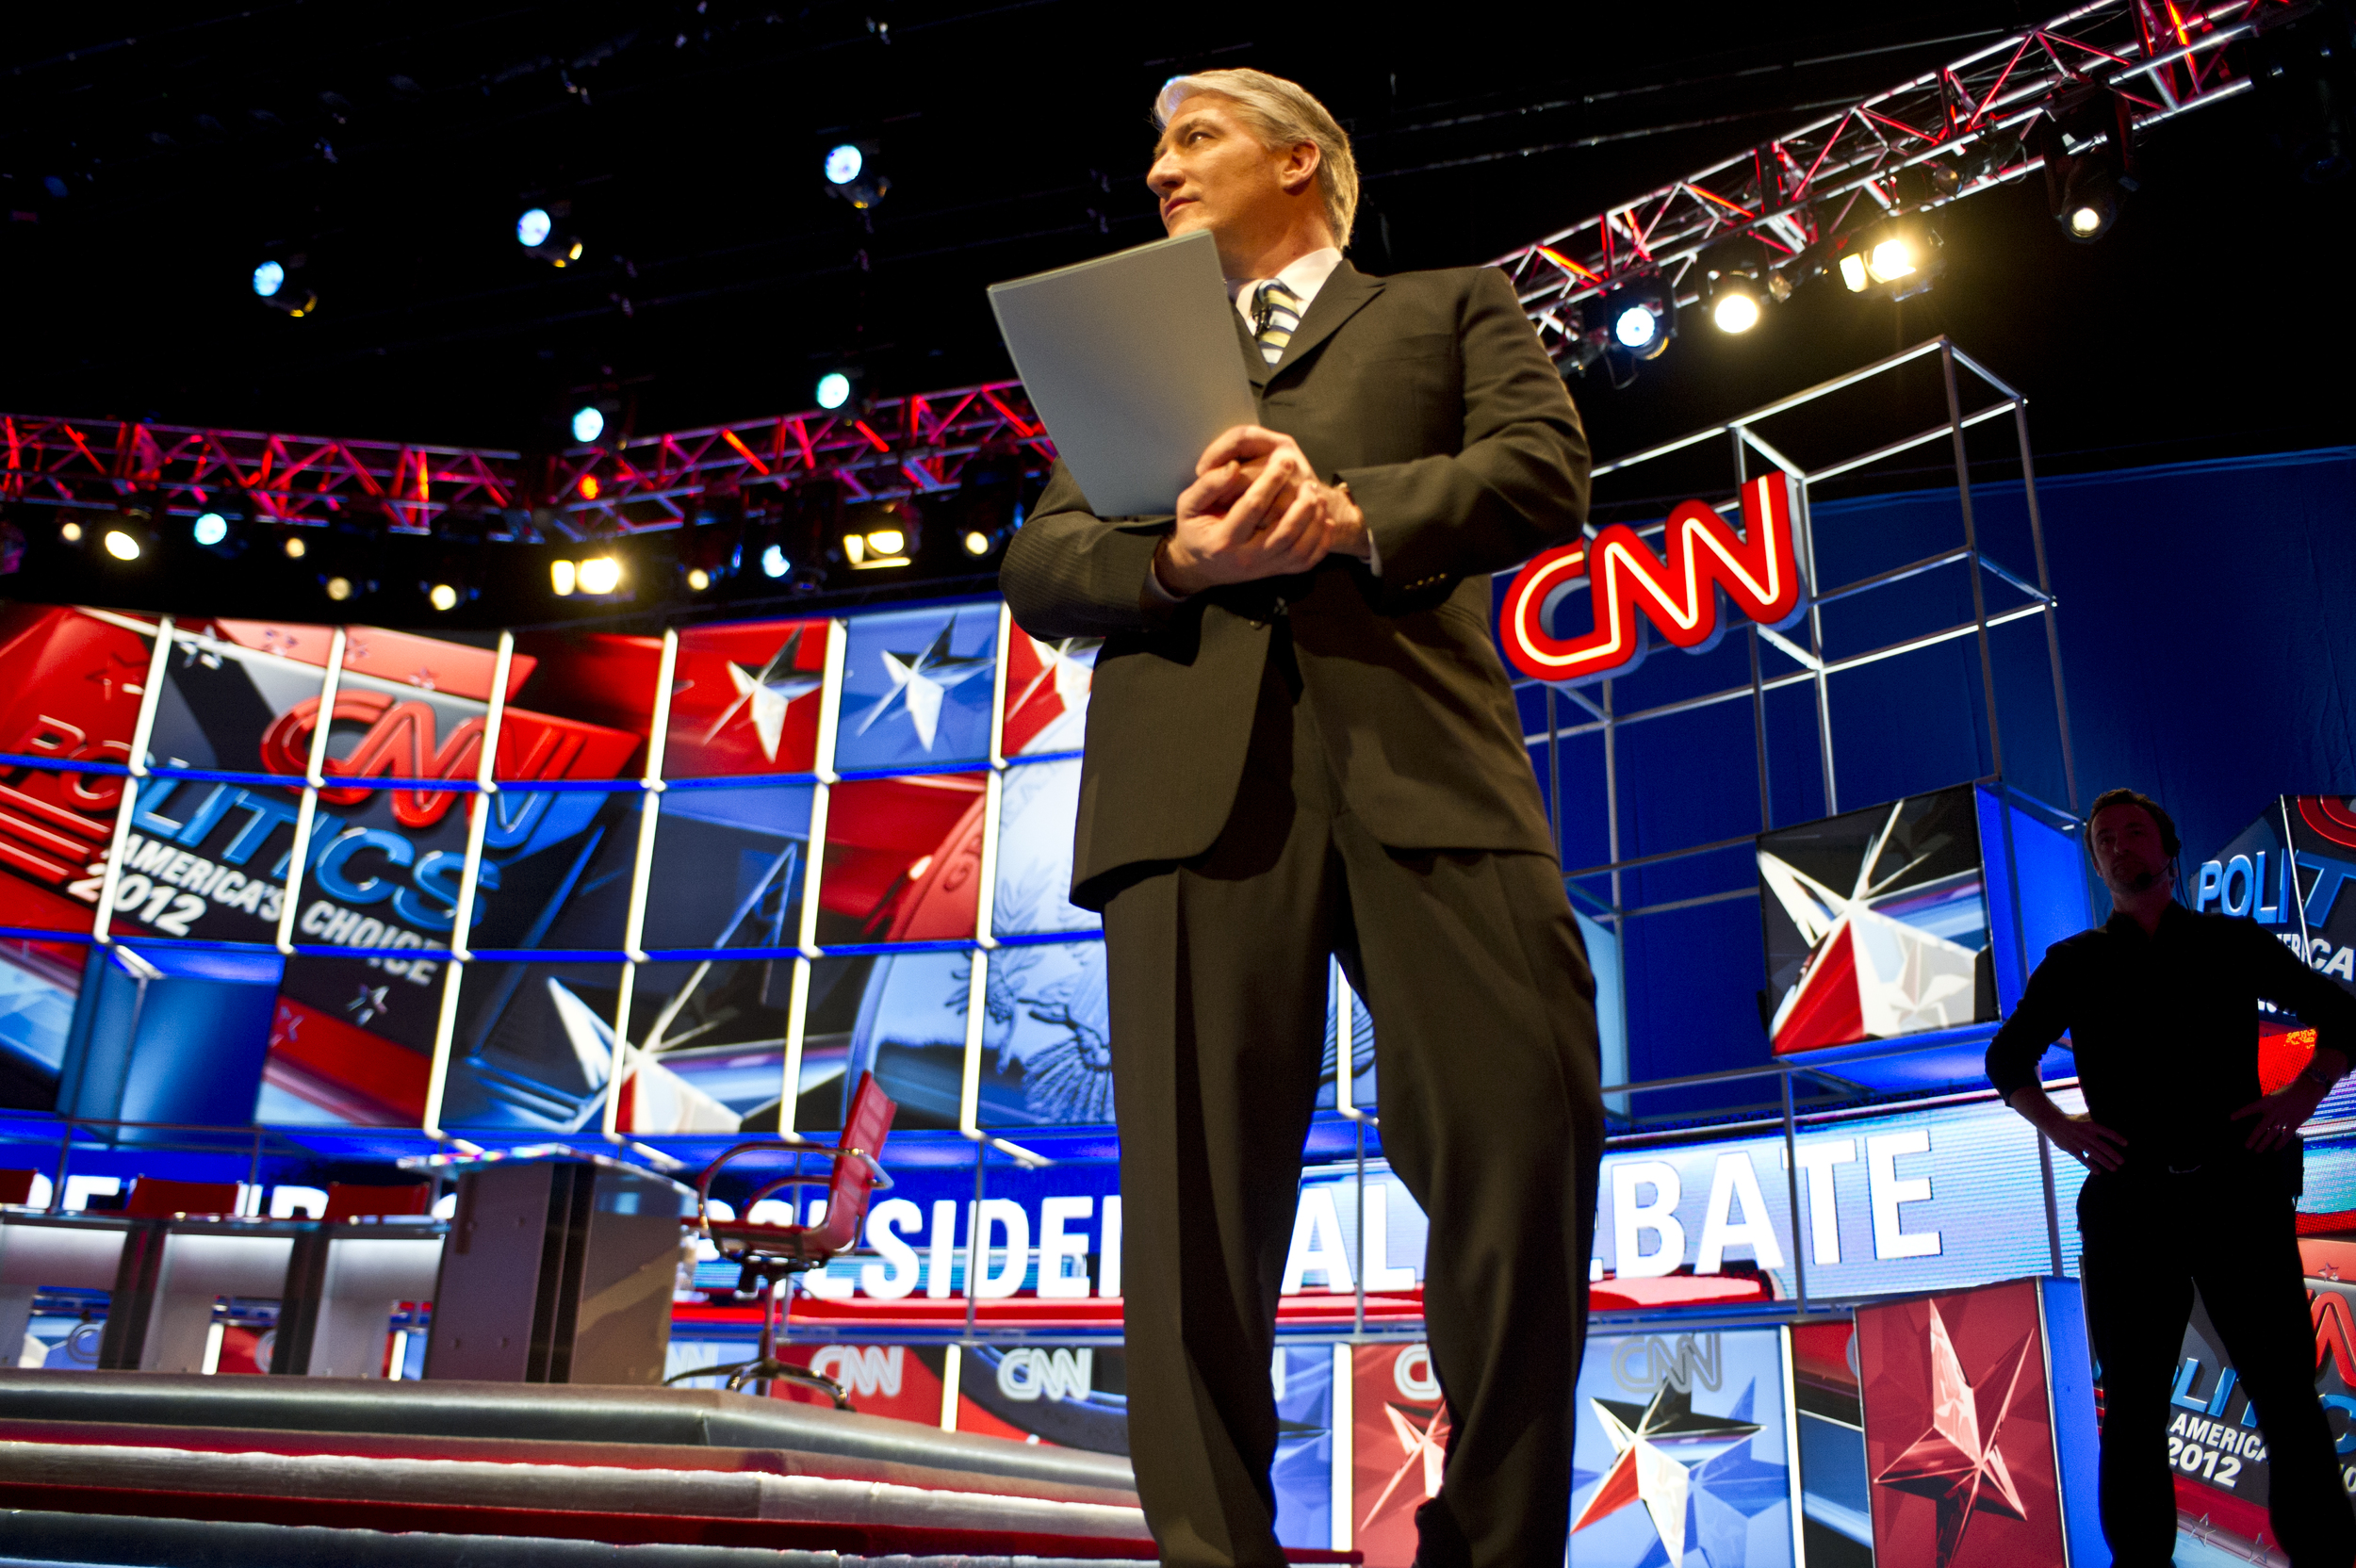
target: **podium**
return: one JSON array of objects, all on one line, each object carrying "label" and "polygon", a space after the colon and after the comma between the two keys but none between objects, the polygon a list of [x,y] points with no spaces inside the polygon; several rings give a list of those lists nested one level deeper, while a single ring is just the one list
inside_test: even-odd
[{"label": "podium", "polygon": [[442,1162],[461,1172],[450,1233],[441,1256],[424,1378],[504,1382],[657,1385],[663,1379],[672,1305],[686,1234],[681,1220],[693,1211],[694,1190],[644,1168],[602,1155],[552,1148],[499,1158]]}]

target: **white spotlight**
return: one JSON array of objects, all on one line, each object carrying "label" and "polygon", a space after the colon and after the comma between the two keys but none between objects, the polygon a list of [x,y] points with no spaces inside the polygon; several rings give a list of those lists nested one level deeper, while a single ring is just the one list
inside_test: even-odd
[{"label": "white spotlight", "polygon": [[446,583],[434,583],[430,589],[428,596],[429,603],[436,612],[448,612],[455,608],[459,599],[458,593],[452,585]]},{"label": "white spotlight", "polygon": [[1759,310],[1756,298],[1745,292],[1729,292],[1720,296],[1711,308],[1713,323],[1719,330],[1731,334],[1739,334],[1749,331],[1759,323]]},{"label": "white spotlight", "polygon": [[568,596],[574,593],[578,584],[578,567],[572,560],[560,558],[552,561],[550,567],[552,591],[559,596]]},{"label": "white spotlight", "polygon": [[228,530],[226,519],[218,513],[208,512],[197,516],[192,527],[192,535],[198,545],[209,547],[221,544],[226,538]]},{"label": "white spotlight", "polygon": [[849,376],[842,371],[830,371],[822,375],[816,383],[815,395],[819,407],[829,411],[841,408],[848,401],[852,388]]},{"label": "white spotlight", "polygon": [[779,545],[772,544],[764,548],[760,558],[761,567],[764,575],[772,579],[783,578],[790,570],[792,564]]},{"label": "white spotlight", "polygon": [[570,423],[571,432],[577,443],[584,445],[596,443],[603,433],[606,421],[603,413],[594,405],[584,405],[573,414]]},{"label": "white spotlight", "polygon": [[537,248],[547,241],[552,231],[552,219],[546,209],[534,206],[522,213],[516,221],[515,232],[518,242],[527,249]]},{"label": "white spotlight", "polygon": [[599,555],[580,563],[578,580],[581,592],[600,596],[613,593],[618,587],[621,576],[620,563],[613,557]]},{"label": "white spotlight", "polygon": [[127,532],[118,530],[108,530],[103,537],[104,547],[109,555],[120,561],[130,562],[139,559],[141,553],[141,547],[137,538]]},{"label": "white spotlight", "polygon": [[266,260],[255,268],[252,275],[253,291],[260,298],[270,299],[278,295],[286,281],[286,269],[277,260]]},{"label": "white spotlight", "polygon": [[857,145],[842,144],[831,149],[826,155],[824,169],[826,177],[830,184],[837,186],[846,186],[858,179],[864,167],[864,155]]},{"label": "white spotlight", "polygon": [[1621,346],[1631,351],[1642,351],[1653,343],[1660,332],[1659,318],[1646,306],[1641,303],[1632,303],[1622,309],[1613,320],[1613,335]]}]

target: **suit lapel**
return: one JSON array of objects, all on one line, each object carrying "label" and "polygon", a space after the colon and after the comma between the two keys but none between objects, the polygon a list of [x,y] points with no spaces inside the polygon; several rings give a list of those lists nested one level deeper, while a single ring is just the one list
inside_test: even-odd
[{"label": "suit lapel", "polygon": [[1234,310],[1231,303],[1230,316],[1235,321],[1238,341],[1244,356],[1248,377],[1256,393],[1263,390],[1274,368],[1266,360],[1259,345],[1252,335],[1240,311]]},{"label": "suit lapel", "polygon": [[1252,358],[1267,373],[1253,378],[1259,385],[1283,373],[1319,345],[1383,289],[1383,280],[1359,272],[1345,260],[1336,268],[1317,292],[1278,362],[1272,367],[1266,366],[1253,343]]}]

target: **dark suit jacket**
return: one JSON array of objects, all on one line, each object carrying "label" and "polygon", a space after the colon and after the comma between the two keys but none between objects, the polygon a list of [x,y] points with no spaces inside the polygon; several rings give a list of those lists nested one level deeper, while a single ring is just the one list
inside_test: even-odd
[{"label": "dark suit jacket", "polygon": [[1383,569],[1379,579],[1357,561],[1331,557],[1311,573],[1208,591],[1171,607],[1148,591],[1153,552],[1174,517],[1098,518],[1059,463],[1034,514],[1009,543],[999,580],[1018,625],[1039,639],[1103,635],[1089,710],[1074,860],[1074,900],[1100,907],[1113,874],[1139,862],[1189,858],[1212,845],[1235,797],[1274,620],[1287,615],[1303,685],[1349,808],[1380,841],[1396,848],[1553,851],[1509,682],[1491,638],[1491,575],[1578,532],[1585,519],[1590,457],[1579,417],[1501,270],[1481,268],[1370,277],[1343,263],[1317,294],[1279,363],[1268,367],[1238,318],[1237,334],[1266,427],[1292,435],[1321,478],[1347,482],[1368,521]]}]

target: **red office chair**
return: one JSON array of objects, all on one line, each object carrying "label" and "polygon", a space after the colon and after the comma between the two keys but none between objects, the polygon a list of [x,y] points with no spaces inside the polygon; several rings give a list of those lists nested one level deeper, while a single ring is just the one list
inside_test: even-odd
[{"label": "red office chair", "polygon": [[665,1381],[728,1373],[728,1389],[734,1391],[752,1380],[785,1380],[826,1394],[839,1410],[853,1410],[843,1388],[832,1379],[777,1360],[776,1353],[777,1281],[818,1267],[856,1243],[863,1229],[871,1193],[893,1184],[877,1159],[897,1107],[868,1072],[862,1072],[828,1175],[793,1173],[770,1182],[744,1200],[743,1213],[784,1187],[825,1184],[829,1189],[825,1218],[816,1225],[756,1223],[744,1218],[714,1219],[709,1196],[714,1177],[731,1161],[747,1152],[791,1151],[798,1162],[803,1150],[781,1142],[748,1142],[730,1149],[704,1171],[698,1184],[698,1226],[726,1259],[740,1265],[739,1292],[760,1291],[763,1307],[758,1357],[744,1363],[685,1370]]}]

